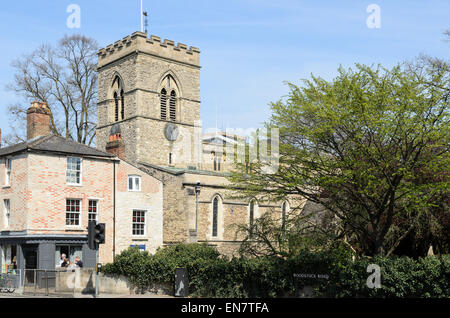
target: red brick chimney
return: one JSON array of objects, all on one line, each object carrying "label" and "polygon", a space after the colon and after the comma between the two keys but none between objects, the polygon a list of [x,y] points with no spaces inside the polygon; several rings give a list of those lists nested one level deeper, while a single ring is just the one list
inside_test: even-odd
[{"label": "red brick chimney", "polygon": [[34,101],[31,105],[27,112],[27,140],[29,140],[41,136],[45,136],[50,134],[50,110],[47,104]]},{"label": "red brick chimney", "polygon": [[121,135],[120,126],[116,124],[112,126],[110,133],[109,140],[106,146],[106,151],[118,157],[123,160],[125,160],[125,144],[123,140]]}]

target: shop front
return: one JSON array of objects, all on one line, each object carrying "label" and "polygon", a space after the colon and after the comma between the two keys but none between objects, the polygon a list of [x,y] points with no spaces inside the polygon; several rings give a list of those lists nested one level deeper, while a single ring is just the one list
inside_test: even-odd
[{"label": "shop front", "polygon": [[81,258],[85,267],[95,268],[96,256],[94,250],[89,249],[86,235],[24,235],[19,235],[0,233],[0,267],[1,273],[9,273],[16,271],[32,272],[32,270],[54,270],[60,266],[61,255],[64,254],[72,262],[77,256]]}]

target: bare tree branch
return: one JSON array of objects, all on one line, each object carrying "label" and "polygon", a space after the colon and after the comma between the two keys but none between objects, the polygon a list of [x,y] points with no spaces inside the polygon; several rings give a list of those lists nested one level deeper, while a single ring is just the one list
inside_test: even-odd
[{"label": "bare tree branch", "polygon": [[[96,114],[97,100],[97,76],[96,69],[98,45],[95,40],[81,35],[66,36],[55,46],[43,45],[33,52],[14,61],[12,65],[16,70],[13,83],[7,85],[7,89],[16,93],[24,101],[9,106],[11,121],[15,125],[19,120],[23,120],[31,101],[36,100],[47,102],[51,112],[51,131],[55,134],[63,136],[67,139],[72,139],[78,142],[91,145],[95,139],[95,130],[96,124],[94,118]],[[14,129],[12,134],[8,140],[24,140],[26,133],[21,126],[20,129]]]}]

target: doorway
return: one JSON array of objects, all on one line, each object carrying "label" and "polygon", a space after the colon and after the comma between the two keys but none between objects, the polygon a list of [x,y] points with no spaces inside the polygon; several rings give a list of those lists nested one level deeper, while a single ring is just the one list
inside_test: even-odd
[{"label": "doorway", "polygon": [[25,280],[25,284],[34,284],[35,282],[35,271],[38,267],[38,245],[27,245],[22,247],[24,258]]}]

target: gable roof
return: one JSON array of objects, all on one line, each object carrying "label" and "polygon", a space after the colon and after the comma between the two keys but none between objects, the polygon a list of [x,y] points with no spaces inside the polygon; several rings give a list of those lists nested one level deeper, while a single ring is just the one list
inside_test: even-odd
[{"label": "gable roof", "polygon": [[142,162],[138,162],[138,164],[145,168],[150,168],[158,170],[162,172],[168,173],[176,176],[184,174],[189,174],[206,175],[222,177],[230,174],[226,172],[219,172],[204,170],[185,168],[165,167],[148,163]]},{"label": "gable roof", "polygon": [[216,134],[212,135],[210,134],[206,134],[202,136],[202,139],[203,143],[219,144],[220,145],[228,143],[235,144],[237,144],[237,141],[231,138],[224,136],[220,134]]},{"label": "gable roof", "polygon": [[115,155],[105,152],[96,149],[74,141],[65,139],[65,138],[55,135],[47,135],[28,140],[24,142],[0,149],[0,156],[4,156],[25,151],[38,151],[69,154],[98,157],[109,158],[114,158]]}]

